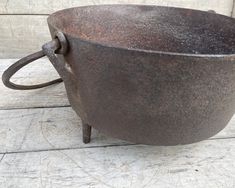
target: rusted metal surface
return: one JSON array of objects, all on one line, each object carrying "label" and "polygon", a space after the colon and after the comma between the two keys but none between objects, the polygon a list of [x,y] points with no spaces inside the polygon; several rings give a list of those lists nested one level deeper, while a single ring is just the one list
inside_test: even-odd
[{"label": "rusted metal surface", "polygon": [[48,25],[53,39],[59,30],[66,37],[66,43],[59,37],[57,37],[61,43],[60,47],[67,46],[67,53],[55,55],[56,50],[51,50],[47,55],[64,81],[70,103],[73,108],[82,119],[84,127],[84,142],[90,142],[91,126],[114,137],[137,143],[160,145],[170,145],[187,144],[199,141],[212,136],[224,128],[234,113],[235,109],[235,62],[235,21],[231,18],[211,13],[186,9],[136,5],[108,5],[104,6],[92,6],[68,9],[57,12],[49,16]]},{"label": "rusted metal surface", "polygon": [[5,71],[2,76],[2,80],[5,85],[6,86],[12,89],[23,90],[27,90],[36,89],[48,86],[53,84],[62,82],[62,80],[61,78],[48,82],[42,84],[32,85],[19,85],[11,82],[10,79],[18,70],[35,60],[45,56],[45,54],[42,50],[28,56],[21,59],[8,68],[9,69]]},{"label": "rusted metal surface", "polygon": [[82,129],[83,135],[83,143],[89,143],[90,142],[91,134],[91,126],[87,124],[85,124],[83,123],[82,127],[83,131]]}]

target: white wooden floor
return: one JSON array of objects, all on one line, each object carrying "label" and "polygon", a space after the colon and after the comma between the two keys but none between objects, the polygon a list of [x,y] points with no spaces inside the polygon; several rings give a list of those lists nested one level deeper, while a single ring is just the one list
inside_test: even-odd
[{"label": "white wooden floor", "polygon": [[[5,88],[0,81],[0,188],[8,187],[12,188],[19,187],[25,188],[27,187],[34,188],[41,187],[45,188],[58,187],[58,188],[71,187],[81,188],[86,187],[104,187],[163,188],[235,188],[235,116],[224,130],[212,138],[198,143],[184,146],[166,147],[149,146],[132,144],[119,140],[108,137],[93,129],[91,143],[86,145],[82,143],[81,132],[81,121],[72,110],[69,106],[63,84],[56,85],[41,89],[29,91],[18,91]],[[46,59],[42,59],[25,68],[16,75],[13,80],[17,81],[17,83],[37,83],[57,77],[57,75]],[[0,60],[0,75],[9,65],[16,60]]]}]

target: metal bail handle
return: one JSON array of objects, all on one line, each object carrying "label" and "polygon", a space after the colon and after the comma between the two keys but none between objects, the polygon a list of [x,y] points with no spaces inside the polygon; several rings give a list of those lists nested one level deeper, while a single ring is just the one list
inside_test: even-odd
[{"label": "metal bail handle", "polygon": [[51,41],[47,43],[42,46],[42,50],[35,53],[29,55],[19,60],[8,68],[3,74],[2,76],[2,80],[5,86],[12,89],[21,90],[25,90],[36,89],[48,86],[53,84],[62,82],[63,80],[60,78],[45,83],[34,85],[19,85],[14,83],[10,81],[11,77],[19,70],[23,67],[32,62],[42,57],[47,56],[53,65],[59,61],[54,53],[65,54],[67,50],[67,42],[65,37],[62,32],[56,32],[55,34],[55,38]]}]

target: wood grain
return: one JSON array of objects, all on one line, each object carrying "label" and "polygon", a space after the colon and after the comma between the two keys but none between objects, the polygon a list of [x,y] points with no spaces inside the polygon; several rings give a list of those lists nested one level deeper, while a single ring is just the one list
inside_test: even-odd
[{"label": "wood grain", "polygon": [[0,187],[46,187],[61,188],[59,187],[80,188],[94,187],[101,188],[109,187],[144,188],[154,188],[158,187],[165,188],[213,188],[217,187],[224,188],[231,188],[235,187],[235,162],[234,164],[235,152],[234,148],[235,144],[235,139],[230,139],[226,140],[209,140],[195,144],[184,146],[167,147],[145,146],[140,145],[136,146],[103,147],[97,148],[78,149],[58,151],[31,152],[27,153],[5,154],[0,164]]},{"label": "wood grain", "polygon": [[100,133],[94,129],[92,131],[92,139],[90,144],[83,144],[82,139],[82,135],[81,120],[70,107],[63,107],[61,108],[50,108],[28,109],[6,110],[0,110],[0,123],[1,127],[0,132],[0,153],[9,152],[29,151],[46,150],[55,149],[74,148],[78,148],[100,146],[115,145],[126,144],[126,142],[116,139],[111,138]]},{"label": "wood grain", "polygon": [[[26,108],[45,107],[65,106],[69,105],[65,89],[63,83],[56,84],[51,86],[40,89],[24,91],[18,90],[14,90],[6,88],[0,80],[1,101],[0,99],[0,109]],[[12,80],[19,84],[31,84],[42,83],[59,77],[57,73],[51,64],[48,59],[44,58],[36,61],[28,65],[18,72],[14,76]],[[5,70],[18,59],[10,59],[6,60],[0,59],[0,77]]]},{"label": "wood grain", "polygon": [[101,0],[63,0],[57,1],[43,0],[37,1],[21,0],[20,2],[17,0],[0,0],[0,14],[50,14],[58,10],[72,7],[89,5],[108,4],[151,4],[165,6],[183,7],[204,10],[214,10],[218,13],[230,16],[232,10],[233,0],[206,0],[208,1],[202,0]]},{"label": "wood grain", "polygon": [[22,15],[17,16],[13,15],[0,15],[0,44],[1,42],[0,49],[0,58],[11,58],[15,57],[19,58],[40,50],[42,45],[46,42],[51,41],[48,28],[46,20],[48,16]]}]

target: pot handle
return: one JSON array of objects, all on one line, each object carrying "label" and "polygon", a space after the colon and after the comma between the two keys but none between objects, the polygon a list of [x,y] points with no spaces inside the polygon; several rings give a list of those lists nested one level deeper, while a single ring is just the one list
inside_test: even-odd
[{"label": "pot handle", "polygon": [[14,83],[10,81],[10,78],[19,70],[23,67],[32,62],[42,57],[47,56],[52,63],[53,65],[59,62],[55,54],[56,51],[56,53],[65,54],[65,53],[67,49],[67,42],[62,32],[56,32],[55,37],[53,40],[47,43],[42,46],[42,50],[35,53],[29,55],[19,60],[8,68],[9,69],[5,70],[2,76],[2,80],[5,86],[12,89],[21,90],[25,90],[36,89],[48,86],[53,84],[63,82],[62,78],[55,79],[55,80],[40,84],[34,85],[19,85]]}]

